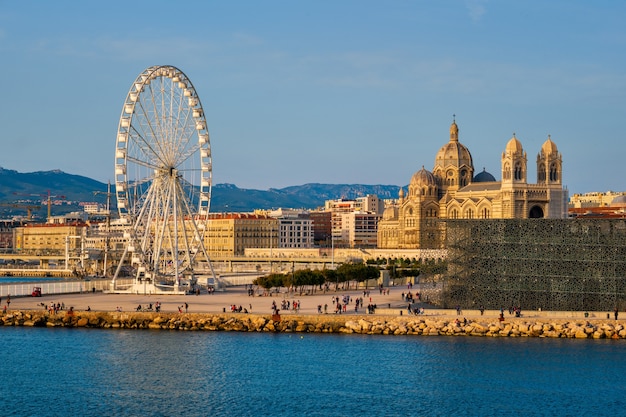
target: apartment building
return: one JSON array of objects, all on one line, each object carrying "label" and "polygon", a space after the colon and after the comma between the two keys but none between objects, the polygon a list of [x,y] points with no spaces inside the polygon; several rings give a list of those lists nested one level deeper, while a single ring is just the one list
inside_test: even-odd
[{"label": "apartment building", "polygon": [[380,219],[381,215],[373,213],[363,212],[352,212],[350,213],[342,213],[342,221],[341,238],[342,242],[347,242],[347,245],[352,248],[376,248],[377,244],[377,226]]},{"label": "apartment building", "polygon": [[83,248],[83,239],[85,235],[87,227],[87,223],[71,223],[53,224],[48,223],[44,224],[30,224],[20,227],[14,229],[14,245],[15,251],[26,254],[39,255],[53,254],[54,255],[66,253],[78,254],[82,252]]},{"label": "apartment building", "polygon": [[237,256],[244,256],[246,248],[262,248],[279,247],[278,236],[279,225],[278,220],[265,215],[246,213],[215,213],[209,215],[208,227],[203,240],[210,259],[214,260],[227,259]]},{"label": "apartment building", "polygon": [[[331,213],[331,226],[332,244],[336,247],[359,247],[367,241],[367,247],[376,247],[375,237],[372,245],[372,237],[365,237],[371,232],[367,228],[373,225],[377,234],[377,224],[384,210],[384,201],[374,194],[352,200],[343,199],[333,200],[326,200],[324,210]],[[352,213],[358,213],[363,216],[353,216]],[[344,224],[344,217],[348,223]]]}]

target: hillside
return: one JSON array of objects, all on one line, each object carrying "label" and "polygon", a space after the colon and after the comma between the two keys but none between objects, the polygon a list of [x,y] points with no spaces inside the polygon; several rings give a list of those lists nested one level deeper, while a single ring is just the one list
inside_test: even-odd
[{"label": "hillside", "polygon": [[[267,190],[243,189],[231,184],[217,184],[212,187],[211,211],[216,212],[228,211],[235,212],[251,211],[255,209],[288,208],[298,208],[311,209],[323,206],[325,200],[343,198],[352,199],[374,193],[381,198],[395,198],[398,194],[399,186],[389,185],[335,184],[322,184],[313,183],[297,186],[291,186],[280,189],[271,188]],[[0,168],[0,218],[18,214],[25,214],[25,211],[9,205],[18,202],[34,204],[47,200],[48,192],[56,200],[61,200],[64,204],[54,207],[54,212],[58,214],[81,209],[78,202],[106,202],[107,184],[83,176],[69,174],[59,170],[26,173]],[[38,213],[40,217],[45,216],[44,209]],[[115,206],[114,197],[111,205]]]}]

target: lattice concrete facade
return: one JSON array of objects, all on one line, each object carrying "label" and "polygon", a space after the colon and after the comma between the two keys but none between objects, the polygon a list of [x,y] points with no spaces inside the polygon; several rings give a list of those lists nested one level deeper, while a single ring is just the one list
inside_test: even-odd
[{"label": "lattice concrete facade", "polygon": [[444,304],[448,307],[459,305],[465,308],[478,308],[481,304],[490,309],[513,306],[519,306],[523,309],[590,311],[612,311],[616,306],[622,311],[626,306],[626,219],[503,219],[499,220],[447,220],[448,273],[444,279]]}]

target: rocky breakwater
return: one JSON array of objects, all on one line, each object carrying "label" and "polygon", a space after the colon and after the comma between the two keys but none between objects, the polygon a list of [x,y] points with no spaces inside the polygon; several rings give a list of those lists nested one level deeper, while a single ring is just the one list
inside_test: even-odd
[{"label": "rocky breakwater", "polygon": [[602,322],[555,320],[542,322],[538,321],[531,322],[520,319],[513,319],[509,321],[470,321],[426,319],[395,319],[388,320],[354,320],[346,321],[341,331],[345,333],[396,335],[453,336],[513,337],[542,337],[563,338],[626,339],[626,329],[622,323],[614,322]]},{"label": "rocky breakwater", "polygon": [[621,321],[603,320],[558,320],[530,321],[519,318],[502,321],[496,320],[474,320],[462,321],[440,318],[377,316],[308,315],[284,315],[277,317],[252,314],[208,314],[195,313],[191,314],[125,312],[63,312],[55,315],[51,315],[41,311],[14,311],[1,315],[0,326],[59,327],[114,329],[136,329],[210,331],[265,332],[339,333],[348,334],[391,335],[514,337],[535,337],[601,339],[626,339],[626,328]]}]

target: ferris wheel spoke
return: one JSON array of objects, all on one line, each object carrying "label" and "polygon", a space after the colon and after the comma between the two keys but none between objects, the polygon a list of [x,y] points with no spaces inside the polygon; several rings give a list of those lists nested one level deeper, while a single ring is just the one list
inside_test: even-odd
[{"label": "ferris wheel spoke", "polygon": [[156,170],[160,167],[156,165],[150,161],[143,160],[132,156],[127,156],[127,161],[137,165],[140,166],[153,170]]},{"label": "ferris wheel spoke", "polygon": [[194,144],[186,149],[177,156],[176,166],[180,166],[191,157],[195,155],[200,150],[201,146],[200,144]]},{"label": "ferris wheel spoke", "polygon": [[164,157],[166,150],[165,150],[163,141],[151,140],[147,138],[161,138],[165,136],[164,134],[165,130],[162,125],[162,121],[160,116],[161,112],[157,106],[151,83],[148,89],[149,93],[148,96],[150,99],[148,103],[141,101],[139,103],[140,108],[145,116],[152,115],[152,117],[146,117],[143,124],[141,126],[146,128],[147,130],[146,134],[141,135],[142,143],[150,150],[152,155],[153,155],[163,163],[165,163]]},{"label": "ferris wheel spoke", "polygon": [[[179,151],[179,154],[190,146],[193,135],[194,130],[192,113],[191,109],[187,109],[184,115],[180,115],[181,111],[179,109],[179,117],[184,116],[184,120],[182,124],[182,128],[177,125],[174,133],[175,143],[173,147]],[[186,159],[179,156],[175,154],[175,158],[179,161]]]},{"label": "ferris wheel spoke", "polygon": [[139,132],[133,125],[133,129],[131,133],[134,132],[131,136],[132,140],[132,144],[141,154],[144,158],[153,161],[157,160],[163,162],[163,159],[161,153],[154,145],[153,141],[150,141],[147,137],[143,132]]}]

